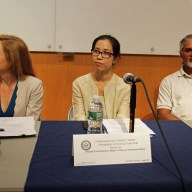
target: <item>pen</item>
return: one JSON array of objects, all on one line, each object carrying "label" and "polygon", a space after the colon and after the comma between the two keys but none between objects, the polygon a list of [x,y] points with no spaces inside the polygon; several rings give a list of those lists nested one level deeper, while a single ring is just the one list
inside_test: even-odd
[{"label": "pen", "polygon": [[0,131],[6,131],[2,128],[0,128]]}]

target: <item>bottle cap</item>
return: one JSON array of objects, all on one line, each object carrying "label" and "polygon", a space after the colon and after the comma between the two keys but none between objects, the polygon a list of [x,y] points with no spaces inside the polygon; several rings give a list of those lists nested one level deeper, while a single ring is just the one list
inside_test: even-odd
[{"label": "bottle cap", "polygon": [[94,99],[98,100],[99,98],[100,100],[100,96],[96,95],[94,95],[93,98]]}]

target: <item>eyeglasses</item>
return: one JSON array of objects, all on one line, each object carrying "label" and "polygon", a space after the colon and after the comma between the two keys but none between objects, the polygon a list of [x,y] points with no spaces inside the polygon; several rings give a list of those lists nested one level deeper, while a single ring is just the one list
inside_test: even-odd
[{"label": "eyeglasses", "polygon": [[183,51],[187,53],[192,52],[192,48],[184,48]]},{"label": "eyeglasses", "polygon": [[113,53],[106,51],[100,52],[102,51],[96,50],[91,50],[93,56],[99,56],[100,53],[102,57],[106,59],[110,58],[113,54]]}]

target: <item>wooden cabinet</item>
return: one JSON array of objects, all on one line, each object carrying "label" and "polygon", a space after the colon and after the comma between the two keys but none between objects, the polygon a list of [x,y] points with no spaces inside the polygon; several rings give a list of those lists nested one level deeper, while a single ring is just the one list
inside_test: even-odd
[{"label": "wooden cabinet", "polygon": [[28,46],[30,51],[55,51],[54,43],[55,45],[55,0],[0,0],[0,34],[13,34],[18,36],[24,40]]},{"label": "wooden cabinet", "polygon": [[182,0],[170,0],[166,1],[154,0],[147,0],[143,1],[139,0],[98,0],[96,1],[90,0],[16,0],[0,0],[0,33],[6,33],[18,35],[25,40],[29,47],[30,51],[49,52],[61,52],[84,53],[89,53],[93,39],[102,34],[110,34],[116,37],[121,42],[121,52],[125,54],[141,54],[164,55],[179,55],[179,42],[183,37],[191,32],[191,26],[188,21],[192,16],[192,7],[191,0],[185,0],[184,4]]},{"label": "wooden cabinet", "polygon": [[63,52],[81,52],[86,53],[90,52],[93,39],[102,34],[110,34],[116,37],[121,42],[121,53],[128,54],[177,55],[179,54],[179,42],[183,37],[191,32],[191,27],[189,23],[189,18],[192,18],[192,5],[191,0],[185,0],[184,4],[182,0],[170,0],[166,1],[156,0],[119,0],[121,1],[113,0],[56,0],[56,43],[55,50]]}]

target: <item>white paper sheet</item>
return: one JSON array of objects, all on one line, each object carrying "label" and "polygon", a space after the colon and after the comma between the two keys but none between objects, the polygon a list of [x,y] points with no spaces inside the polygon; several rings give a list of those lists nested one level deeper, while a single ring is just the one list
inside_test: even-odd
[{"label": "white paper sheet", "polygon": [[[124,118],[126,119],[105,119],[103,120],[103,124],[106,128],[109,134],[112,133],[129,133],[129,127],[130,119],[128,118]],[[137,117],[134,122],[134,133],[141,133],[143,132],[148,133],[152,135],[155,135],[155,133],[144,123],[139,119]]]},{"label": "white paper sheet", "polygon": [[18,136],[23,136],[36,135],[35,126],[35,122],[34,117],[1,117],[0,120],[0,137]]},{"label": "white paper sheet", "polygon": [[190,127],[192,128],[192,119],[189,119],[185,120],[181,120]]}]

